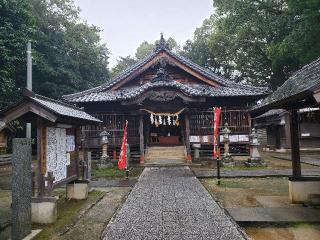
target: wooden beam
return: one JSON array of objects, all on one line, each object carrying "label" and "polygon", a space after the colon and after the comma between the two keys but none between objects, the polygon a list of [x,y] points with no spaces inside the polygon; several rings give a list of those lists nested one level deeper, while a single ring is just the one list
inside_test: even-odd
[{"label": "wooden beam", "polygon": [[297,178],[301,177],[301,168],[300,155],[299,136],[299,129],[298,115],[297,110],[291,110],[290,113],[290,127],[291,147],[291,152],[292,166],[292,170],[293,178]]},{"label": "wooden beam", "polygon": [[208,78],[194,70],[177,60],[170,56],[166,53],[165,52],[165,56],[172,62],[181,69],[193,76],[212,86],[218,87],[221,85],[217,83],[217,82],[213,80]]},{"label": "wooden beam", "polygon": [[53,114],[37,105],[36,105],[33,103],[27,102],[29,103],[23,103],[20,105],[14,108],[7,111],[4,116],[2,120],[3,122],[7,124],[14,120],[18,119],[20,117],[29,112],[31,112],[39,116],[52,122],[55,122],[57,119],[57,117]]},{"label": "wooden beam", "polygon": [[144,164],[145,159],[144,150],[144,135],[143,128],[144,130],[143,125],[143,114],[141,113],[139,117],[139,127],[140,143],[140,164]]}]

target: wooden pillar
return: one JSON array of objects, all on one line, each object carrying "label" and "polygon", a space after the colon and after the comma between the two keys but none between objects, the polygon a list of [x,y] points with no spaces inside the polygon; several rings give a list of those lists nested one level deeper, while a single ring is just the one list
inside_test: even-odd
[{"label": "wooden pillar", "polygon": [[292,162],[293,178],[297,178],[301,177],[301,170],[300,155],[299,136],[299,127],[298,129],[299,124],[298,119],[298,115],[297,110],[291,110],[290,113],[290,127],[291,147],[291,156]]},{"label": "wooden pillar", "polygon": [[189,113],[186,113],[185,116],[185,141],[187,153],[187,162],[191,162],[192,160],[190,144],[190,126]]},{"label": "wooden pillar", "polygon": [[285,148],[290,149],[291,147],[291,138],[290,127],[291,129],[290,122],[291,116],[290,112],[286,112],[284,115],[285,127],[284,125],[285,133]]},{"label": "wooden pillar", "polygon": [[47,148],[47,127],[43,125],[42,119],[38,119],[37,124],[37,151],[38,167],[37,178],[38,182],[37,186],[38,190],[38,195],[41,197],[45,195],[45,179],[44,177],[46,172],[46,168]]},{"label": "wooden pillar", "polygon": [[76,157],[75,161],[76,167],[76,173],[78,180],[82,172],[79,168],[80,168],[80,159],[83,159],[83,156],[81,156],[82,152],[80,152],[84,149],[81,149],[81,131],[80,127],[77,126],[75,132],[75,141],[76,147],[75,145]]},{"label": "wooden pillar", "polygon": [[144,130],[143,123],[143,116],[144,115],[140,114],[139,119],[139,127],[140,143],[140,164],[144,164],[145,159],[144,150],[144,133],[143,128]]}]

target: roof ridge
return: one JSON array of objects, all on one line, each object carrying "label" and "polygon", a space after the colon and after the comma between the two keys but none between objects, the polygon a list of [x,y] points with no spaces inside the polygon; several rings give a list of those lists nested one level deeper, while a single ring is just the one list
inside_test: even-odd
[{"label": "roof ridge", "polygon": [[288,78],[291,78],[295,76],[305,70],[310,67],[314,67],[312,66],[316,64],[316,63],[320,63],[320,57],[316,59],[308,64],[307,64],[303,66],[299,69],[293,73],[293,75]]}]

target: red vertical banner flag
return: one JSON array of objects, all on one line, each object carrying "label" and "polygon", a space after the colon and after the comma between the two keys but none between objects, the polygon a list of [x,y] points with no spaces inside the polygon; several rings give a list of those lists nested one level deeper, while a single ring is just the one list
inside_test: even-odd
[{"label": "red vertical banner flag", "polygon": [[127,151],[126,147],[127,139],[127,130],[128,122],[126,119],[125,128],[124,126],[122,141],[120,154],[118,162],[118,169],[122,170],[125,169],[126,169],[126,165]]},{"label": "red vertical banner flag", "polygon": [[218,155],[218,148],[219,138],[219,127],[221,111],[221,107],[213,107],[214,118],[213,125],[213,146],[214,144],[213,155],[214,159],[216,159]]}]

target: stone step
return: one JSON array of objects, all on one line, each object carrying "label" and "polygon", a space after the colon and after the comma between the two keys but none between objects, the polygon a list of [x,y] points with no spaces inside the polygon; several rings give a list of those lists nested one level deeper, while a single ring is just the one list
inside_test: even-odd
[{"label": "stone step", "polygon": [[185,159],[185,156],[158,156],[150,157],[146,156],[146,159]]},{"label": "stone step", "polygon": [[153,147],[148,147],[148,149],[160,149],[158,150],[167,149],[185,149],[185,146],[166,146],[168,147],[162,146],[151,146]]},{"label": "stone step", "polygon": [[150,155],[184,155],[184,151],[178,152],[165,152],[167,151],[159,152],[152,152],[148,151],[147,153]]},{"label": "stone step", "polygon": [[170,147],[166,146],[152,146],[154,147],[149,147],[146,152],[146,162],[158,164],[177,163],[177,164],[182,163],[185,161],[185,146],[174,146]]}]

